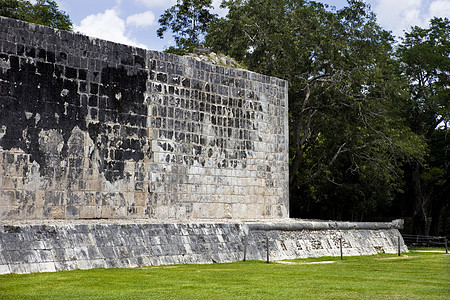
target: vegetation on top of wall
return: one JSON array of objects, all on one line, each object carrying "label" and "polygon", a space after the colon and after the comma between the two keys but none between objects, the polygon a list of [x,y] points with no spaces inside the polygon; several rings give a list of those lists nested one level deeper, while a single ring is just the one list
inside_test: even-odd
[{"label": "vegetation on top of wall", "polygon": [[239,63],[231,57],[227,55],[225,55],[221,53],[217,53],[210,51],[207,50],[203,51],[196,51],[196,48],[193,53],[190,53],[186,55],[200,61],[208,62],[209,63],[226,67],[232,68],[247,69],[244,65]]}]

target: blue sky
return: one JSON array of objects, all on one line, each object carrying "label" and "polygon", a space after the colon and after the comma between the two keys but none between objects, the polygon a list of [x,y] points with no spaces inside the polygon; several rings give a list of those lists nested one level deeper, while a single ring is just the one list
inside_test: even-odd
[{"label": "blue sky", "polygon": [[[175,4],[177,0],[56,0],[60,8],[68,13],[75,26],[74,30],[87,35],[149,49],[161,51],[174,43],[169,32],[162,41],[155,35],[158,27],[158,18],[165,10]],[[390,30],[397,36],[401,36],[404,30],[408,30],[414,25],[426,27],[430,18],[435,17],[450,17],[450,0],[367,0],[376,14],[379,22],[385,29]],[[343,7],[347,2],[343,0],[317,0],[321,2],[334,6],[338,9]],[[215,11],[219,16],[224,16],[227,12],[219,8],[221,0],[213,0]]]}]

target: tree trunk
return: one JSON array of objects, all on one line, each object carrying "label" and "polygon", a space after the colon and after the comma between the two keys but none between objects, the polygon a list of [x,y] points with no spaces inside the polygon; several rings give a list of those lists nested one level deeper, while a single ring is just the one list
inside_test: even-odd
[{"label": "tree trunk", "polygon": [[412,181],[414,202],[414,206],[412,222],[412,234],[423,235],[427,235],[427,209],[426,205],[428,201],[424,201],[426,200],[423,194],[420,179],[420,165],[417,163],[414,167],[412,174]]},{"label": "tree trunk", "polygon": [[440,203],[442,205],[437,205],[438,203],[433,203],[433,205],[431,213],[432,220],[431,221],[429,234],[432,235],[436,236],[440,235],[441,228],[442,218],[447,207],[447,205],[443,205]]},{"label": "tree trunk", "polygon": [[442,192],[438,194],[438,195],[434,200],[432,204],[431,217],[432,218],[430,226],[430,235],[440,235],[441,231],[442,218],[449,207],[450,199],[449,190],[450,190],[448,182]]}]

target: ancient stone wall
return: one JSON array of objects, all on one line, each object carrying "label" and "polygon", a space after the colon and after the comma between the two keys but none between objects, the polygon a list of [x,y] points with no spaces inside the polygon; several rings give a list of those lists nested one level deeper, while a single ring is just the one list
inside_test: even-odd
[{"label": "ancient stone wall", "polygon": [[[304,222],[295,228],[289,228],[290,223],[281,226],[253,223],[191,223],[153,224],[146,222],[120,220],[120,222],[83,220],[69,222],[65,221],[53,222],[31,222],[20,224],[0,225],[0,274],[42,272],[78,269],[130,267],[187,263],[200,263],[229,262],[243,260],[245,251],[246,259],[266,260],[266,242],[269,241],[269,256],[271,261],[303,257],[340,256],[340,240],[342,237],[343,255],[370,255],[380,253],[397,253],[400,233],[394,223],[373,224],[369,226],[354,223],[318,222]],[[408,251],[400,237],[401,252]]]},{"label": "ancient stone wall", "polygon": [[190,58],[145,50],[6,18],[0,16],[0,220],[17,219],[139,218],[168,219],[230,218],[241,219],[288,217],[288,162],[287,85],[285,81],[242,70],[212,65]]}]

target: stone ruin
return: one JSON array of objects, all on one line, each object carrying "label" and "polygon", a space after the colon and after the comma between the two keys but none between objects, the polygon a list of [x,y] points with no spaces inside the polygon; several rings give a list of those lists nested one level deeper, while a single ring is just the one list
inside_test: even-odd
[{"label": "stone ruin", "polygon": [[[363,224],[311,222],[303,223],[289,220],[288,171],[288,86],[286,81],[240,69],[209,64],[195,59],[141,49],[11,19],[0,17],[0,273],[21,273],[101,267],[124,267],[160,264],[242,260],[244,241],[248,242],[249,258],[261,258],[264,250],[260,240],[270,232],[273,255],[277,259],[316,255],[336,255],[336,236],[347,236],[347,253],[362,254],[396,251],[397,223],[380,223],[368,228]],[[244,220],[271,221],[269,228],[259,226]]]},{"label": "stone ruin", "polygon": [[2,198],[0,219],[60,219],[111,218],[188,219],[268,219],[288,217],[288,170],[287,85],[285,81],[243,70],[212,65],[189,58],[135,48],[68,32],[2,18],[2,52],[0,58],[1,101],[0,113],[0,194]]}]

